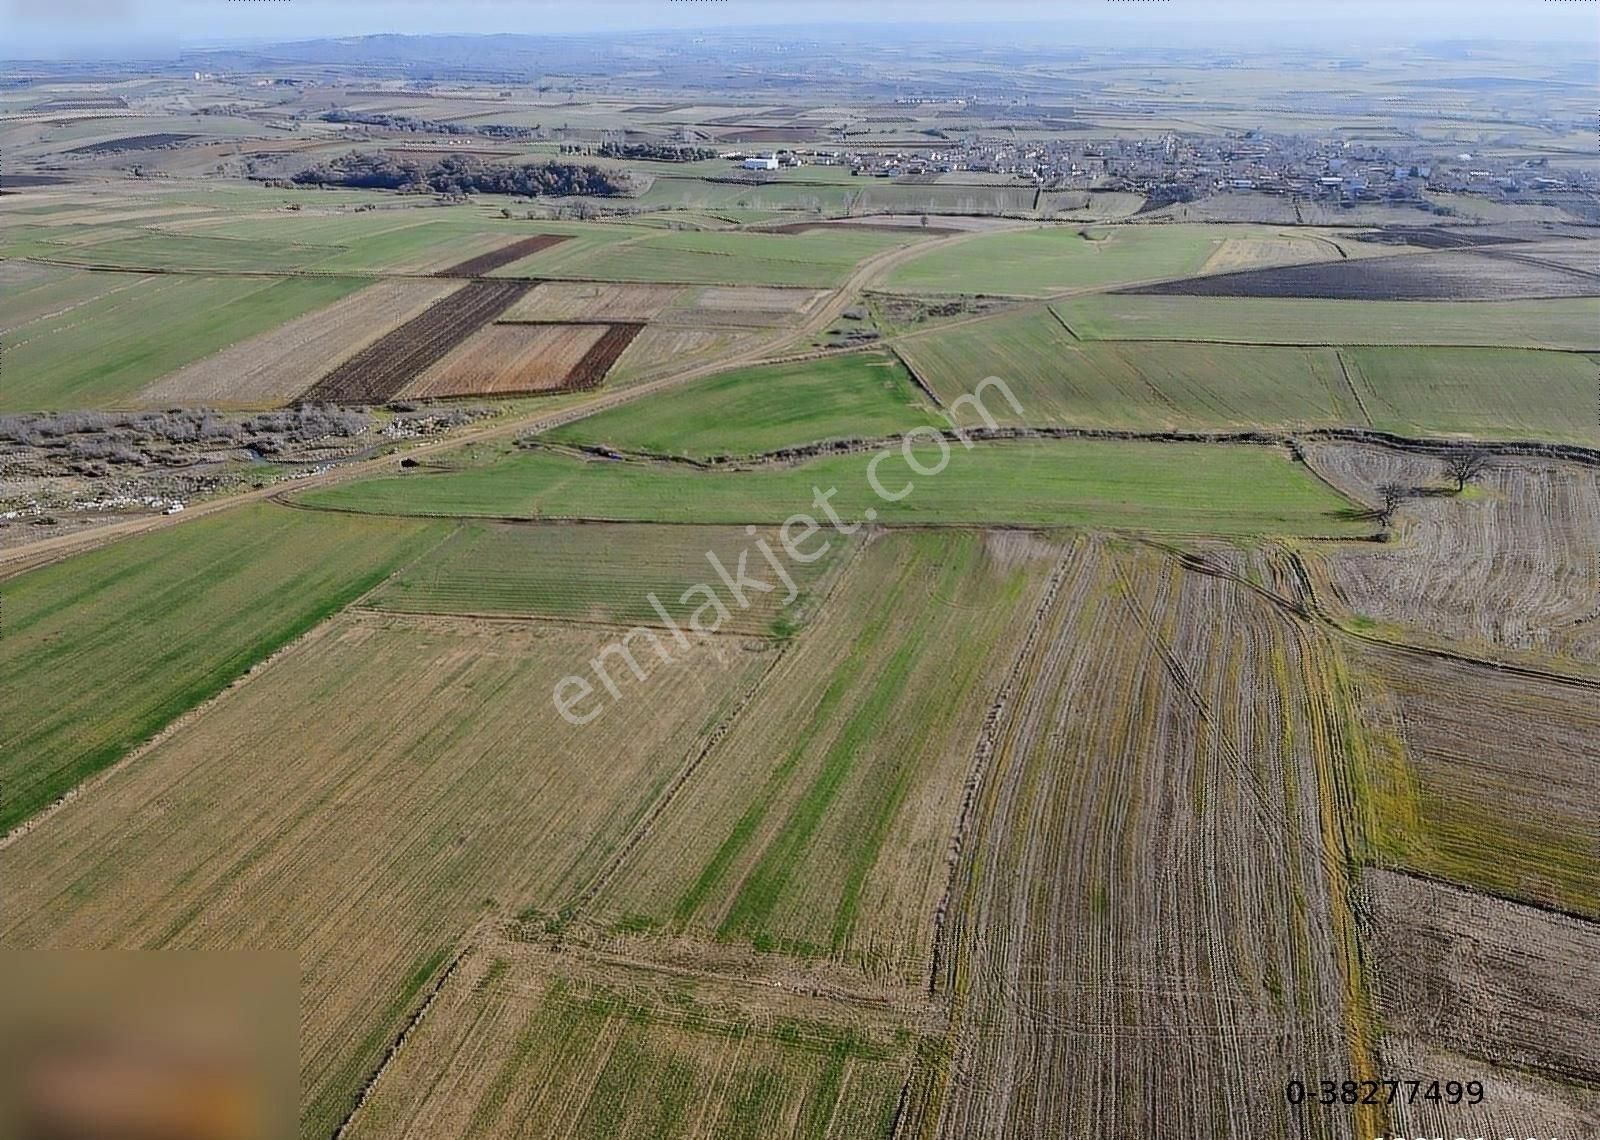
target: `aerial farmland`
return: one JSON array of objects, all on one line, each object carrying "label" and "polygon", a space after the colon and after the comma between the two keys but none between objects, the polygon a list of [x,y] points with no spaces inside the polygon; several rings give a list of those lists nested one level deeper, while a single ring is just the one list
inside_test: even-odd
[{"label": "aerial farmland", "polygon": [[[1306,18],[1185,32],[1176,6],[1145,5],[1025,30],[1012,3],[980,34],[952,4],[794,29],[684,4],[641,33],[605,10],[548,14],[552,27],[381,28],[361,11],[223,13],[166,58],[123,59],[50,13],[27,17],[0,93],[0,967],[67,986],[0,986],[0,1134],[507,1140],[1345,1140],[1600,1137],[1600,177],[1583,6],[1515,1],[1446,29],[1386,8],[1369,28],[1321,3]],[[114,985],[129,962],[246,991],[281,970],[276,1016],[189,1017],[165,988]],[[147,1131],[226,1096],[234,1130]]]}]

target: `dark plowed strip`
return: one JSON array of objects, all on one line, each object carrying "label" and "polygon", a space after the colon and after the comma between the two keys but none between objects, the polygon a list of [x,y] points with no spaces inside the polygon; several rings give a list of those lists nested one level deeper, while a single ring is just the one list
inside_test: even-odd
[{"label": "dark plowed strip", "polygon": [[599,385],[610,368],[631,343],[644,325],[639,323],[611,324],[608,330],[585,354],[564,379],[562,390],[567,391],[591,388]]},{"label": "dark plowed strip", "polygon": [[514,241],[506,245],[437,272],[434,276],[447,277],[477,277],[567,240],[567,235],[556,235],[542,234]]},{"label": "dark plowed strip", "polygon": [[301,401],[339,403],[381,403],[396,396],[411,380],[505,310],[534,286],[534,282],[514,280],[471,282],[392,331],[330,371],[300,397]]}]

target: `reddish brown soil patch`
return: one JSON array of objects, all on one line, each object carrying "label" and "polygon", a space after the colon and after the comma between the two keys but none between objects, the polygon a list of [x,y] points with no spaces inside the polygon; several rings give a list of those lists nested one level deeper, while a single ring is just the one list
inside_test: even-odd
[{"label": "reddish brown soil patch", "polygon": [[540,234],[514,241],[498,249],[485,253],[438,271],[434,276],[449,277],[477,277],[567,240],[567,235]]},{"label": "reddish brown soil patch", "polygon": [[300,398],[314,402],[353,403],[380,403],[397,395],[410,381],[506,309],[534,286],[532,281],[484,280],[473,282],[403,324],[323,376]]},{"label": "reddish brown soil patch", "polygon": [[639,323],[612,324],[605,333],[586,353],[568,375],[564,383],[564,390],[580,390],[594,387],[599,385],[611,367],[645,326]]}]

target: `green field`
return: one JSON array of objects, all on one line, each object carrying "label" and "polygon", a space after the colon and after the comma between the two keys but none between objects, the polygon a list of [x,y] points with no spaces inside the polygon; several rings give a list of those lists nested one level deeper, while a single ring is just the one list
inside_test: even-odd
[{"label": "green field", "polygon": [[163,269],[186,268],[264,272],[307,268],[340,252],[336,247],[263,238],[255,239],[219,236],[203,233],[151,232],[77,247],[71,252],[70,260],[87,264]]},{"label": "green field", "polygon": [[[986,398],[985,405],[999,423],[1164,430],[1363,424],[1362,413],[1342,375],[1335,350],[1202,344],[1084,342],[1073,337],[1048,313],[1025,311],[902,339],[896,347],[947,405],[991,375],[1003,378],[1023,408],[1019,415],[999,395]],[[969,406],[957,415],[964,425],[985,422]]]},{"label": "green field", "polygon": [[156,732],[178,715],[216,693],[245,670],[362,593],[442,533],[437,527],[407,522],[316,516],[272,506],[253,506],[123,541],[4,582],[4,637],[0,641],[0,690],[7,694],[7,712],[0,724],[0,832],[15,825]]},{"label": "green field", "polygon": [[635,228],[626,244],[613,242],[570,249],[571,241],[497,271],[496,276],[531,276],[618,281],[788,285],[820,288],[840,284],[856,263],[871,254],[926,237],[918,231],[908,229],[904,235],[872,231],[849,233],[814,231],[798,234],[772,234],[753,232],[650,232],[642,234]]},{"label": "green field", "polygon": [[1037,535],[914,530],[879,533],[857,559],[822,617],[773,675],[728,739],[708,756],[696,781],[658,824],[604,905],[636,924],[704,934],[807,957],[831,957],[915,985],[927,972],[926,918],[944,885],[935,862],[918,860],[948,838],[941,814],[925,805],[954,803],[968,774],[972,741],[986,706],[973,696],[991,691],[1030,609],[1068,544]]},{"label": "green field", "polygon": [[636,401],[558,429],[546,437],[561,442],[602,444],[621,449],[678,455],[753,454],[830,439],[882,437],[926,425],[943,427],[945,422],[913,385],[903,366],[890,355],[875,352],[737,370],[682,386],[645,401]]},{"label": "green field", "polygon": [[836,543],[817,561],[807,564],[783,560],[799,594],[785,604],[789,591],[768,567],[756,543],[762,540],[783,559],[778,532],[769,528],[750,536],[741,528],[620,524],[594,525],[465,523],[450,539],[385,583],[368,601],[373,607],[394,612],[448,613],[555,618],[627,625],[664,623],[648,598],[654,594],[673,621],[684,623],[703,600],[696,594],[686,603],[683,596],[696,584],[721,582],[707,554],[713,554],[733,574],[743,553],[752,574],[774,588],[765,594],[752,586],[746,594],[749,607],[729,610],[733,618],[719,627],[730,632],[786,635],[798,628],[813,611],[823,584],[847,547]]},{"label": "green field", "polygon": [[6,339],[4,384],[0,386],[0,411],[48,410],[122,405],[149,382],[179,367],[339,299],[369,283],[358,278],[272,278],[169,275],[150,278],[53,317],[37,320]]},{"label": "green field", "polygon": [[1469,348],[1359,347],[1342,350],[1375,427],[1404,434],[1420,431],[1463,433],[1484,437],[1570,440],[1592,444],[1600,442],[1600,423],[1595,422],[1596,378],[1600,373],[1600,359],[1572,353],[1517,349]]},{"label": "green field", "polygon": [[[844,455],[752,471],[703,471],[657,463],[579,459],[538,449],[509,453],[497,462],[441,473],[423,471],[309,491],[297,497],[306,505],[377,514],[779,524],[797,512],[817,513],[816,494],[838,488],[830,503],[843,520],[862,520],[869,508],[880,521],[895,523],[977,523],[1091,526],[1199,534],[1364,534],[1371,524],[1344,516],[1349,503],[1277,451],[1256,447],[1085,441],[1027,442],[954,447],[947,467],[937,475],[914,476],[897,450],[876,471],[880,484],[893,494],[915,487],[898,502],[884,502],[868,483],[869,454]],[[924,471],[937,468],[940,453],[930,445],[912,452]]]},{"label": "green field", "polygon": [[1116,295],[1077,298],[1056,303],[1055,309],[1078,336],[1093,339],[1216,341],[1239,343],[1327,345],[1340,344],[1490,346],[1600,350],[1600,298],[1474,302],[1381,301],[1286,298],[1253,298]]},{"label": "green field", "polygon": [[933,251],[897,267],[884,284],[888,289],[917,293],[1003,294],[1037,296],[1080,288],[1104,286],[1195,274],[1224,238],[1250,236],[1221,227],[1193,226],[1128,226],[1087,228],[1074,225],[987,234],[955,247]]}]

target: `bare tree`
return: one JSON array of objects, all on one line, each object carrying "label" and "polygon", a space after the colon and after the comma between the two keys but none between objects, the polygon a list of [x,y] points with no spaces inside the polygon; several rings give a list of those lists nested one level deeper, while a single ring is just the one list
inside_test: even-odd
[{"label": "bare tree", "polygon": [[1445,459],[1447,474],[1456,480],[1458,493],[1464,490],[1466,484],[1482,473],[1488,465],[1489,456],[1484,450],[1473,448],[1464,448],[1450,452]]},{"label": "bare tree", "polygon": [[1397,507],[1410,493],[1410,489],[1400,483],[1387,482],[1379,486],[1378,491],[1382,503],[1377,515],[1379,522],[1386,528],[1390,525]]}]

